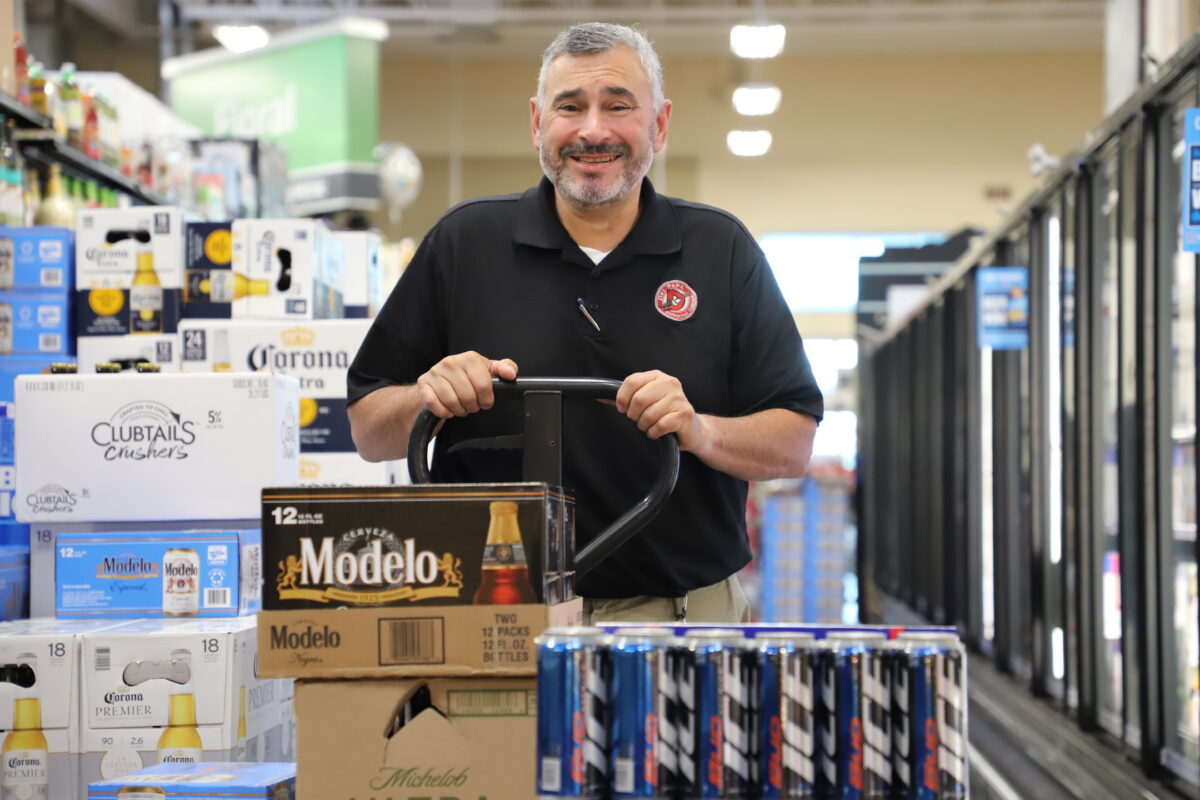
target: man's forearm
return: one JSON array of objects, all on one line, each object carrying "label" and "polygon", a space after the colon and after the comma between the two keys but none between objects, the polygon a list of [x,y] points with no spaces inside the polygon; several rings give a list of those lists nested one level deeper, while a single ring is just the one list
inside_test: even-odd
[{"label": "man's forearm", "polygon": [[348,407],[352,438],[360,456],[368,461],[374,462],[405,458],[410,432],[418,414],[423,407],[417,385],[382,387],[359,399]]},{"label": "man's forearm", "polygon": [[769,409],[746,416],[730,418],[705,415],[697,416],[705,434],[701,438],[703,444],[694,454],[708,466],[744,480],[763,480],[801,477],[807,471],[817,424],[815,418],[784,409]]}]

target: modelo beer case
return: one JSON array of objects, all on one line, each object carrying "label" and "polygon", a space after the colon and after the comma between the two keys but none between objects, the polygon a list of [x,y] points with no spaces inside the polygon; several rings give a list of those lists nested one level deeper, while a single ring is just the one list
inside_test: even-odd
[{"label": "modelo beer case", "polygon": [[497,484],[439,484],[362,488],[324,487],[263,489],[264,609],[413,606],[538,604],[551,605],[567,600],[574,535],[573,499],[556,487],[539,483],[505,483]]}]

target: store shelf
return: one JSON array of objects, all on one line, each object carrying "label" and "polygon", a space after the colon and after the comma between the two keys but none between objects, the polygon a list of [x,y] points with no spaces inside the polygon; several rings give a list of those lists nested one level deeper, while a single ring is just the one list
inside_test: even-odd
[{"label": "store shelf", "polygon": [[0,91],[0,114],[13,119],[20,126],[26,128],[38,128],[46,130],[52,130],[52,120],[48,117],[19,102],[14,97]]},{"label": "store shelf", "polygon": [[128,195],[140,202],[151,205],[166,205],[166,200],[158,195],[145,189],[131,179],[112,167],[88,156],[76,148],[69,146],[55,134],[51,119],[23,105],[7,94],[0,93],[0,113],[15,120],[22,129],[16,132],[16,141],[27,156],[32,156],[45,163],[57,163],[78,176],[90,179]]}]

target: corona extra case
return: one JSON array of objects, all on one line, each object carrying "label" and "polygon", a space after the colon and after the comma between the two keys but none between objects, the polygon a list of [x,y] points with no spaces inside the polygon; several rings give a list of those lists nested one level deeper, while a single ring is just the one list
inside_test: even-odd
[{"label": "corona extra case", "polygon": [[563,560],[564,540],[573,539],[573,530],[566,530],[574,500],[555,487],[536,483],[446,484],[367,488],[312,487],[264,489],[262,507],[265,577],[263,609],[272,609],[533,603],[552,605],[563,600],[563,574],[571,569]]},{"label": "corona extra case", "polygon": [[231,315],[235,318],[292,320],[317,319],[337,319],[343,316],[342,269],[345,248],[318,221],[297,219],[238,219],[232,224],[232,270],[245,279],[241,295],[234,288]]}]

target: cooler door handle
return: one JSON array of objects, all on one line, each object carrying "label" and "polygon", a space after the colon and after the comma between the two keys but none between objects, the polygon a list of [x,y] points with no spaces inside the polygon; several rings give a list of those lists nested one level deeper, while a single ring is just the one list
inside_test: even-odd
[{"label": "cooler door handle", "polygon": [[[611,524],[576,555],[575,569],[577,577],[586,574],[638,532],[661,511],[674,488],[678,476],[680,460],[678,440],[674,433],[659,438],[659,468],[655,481],[648,494]],[[495,394],[524,394],[528,392],[558,392],[567,396],[602,399],[615,397],[622,381],[594,378],[521,378],[511,381],[493,378],[493,389]],[[426,458],[427,448],[441,419],[424,408],[413,424],[408,447],[408,469],[413,483],[431,483],[431,477]]]}]

